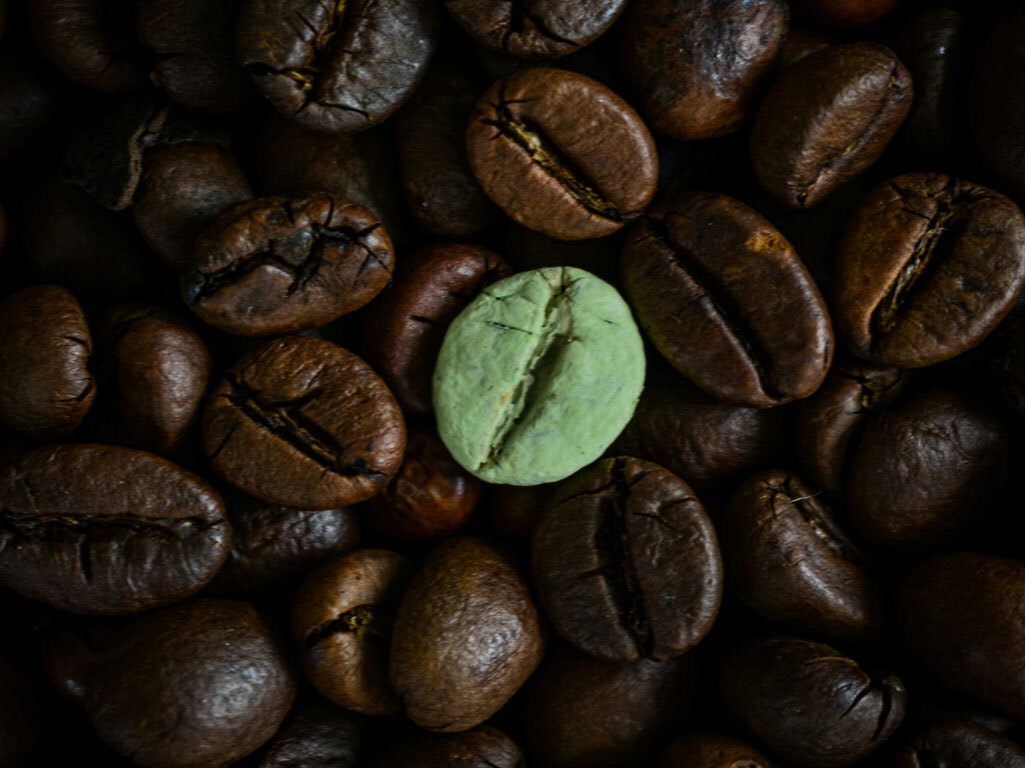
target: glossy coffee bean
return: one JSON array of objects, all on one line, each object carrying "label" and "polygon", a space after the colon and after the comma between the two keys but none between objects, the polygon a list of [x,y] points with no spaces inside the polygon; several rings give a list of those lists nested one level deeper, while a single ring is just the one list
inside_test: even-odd
[{"label": "glossy coffee bean", "polygon": [[879,363],[907,367],[922,367],[949,359],[979,344],[1011,309],[1025,281],[1025,217],[1011,200],[986,188],[938,174],[908,174],[891,179],[873,189],[855,212],[837,254],[835,304],[838,330],[855,354]]},{"label": "glossy coffee bean", "polygon": [[543,656],[544,640],[539,618],[524,581],[505,557],[478,538],[449,538],[433,551],[402,597],[395,623],[390,658],[392,684],[409,717],[419,726],[431,731],[454,732],[468,729],[488,719],[509,700],[533,672]]},{"label": "glossy coffee bean", "polygon": [[350,3],[321,3],[314,0],[243,0],[239,13],[237,45],[238,58],[263,93],[283,115],[311,129],[329,133],[361,131],[386,119],[407,99],[421,79],[436,43],[438,24],[435,6],[423,0],[354,0]]},{"label": "glossy coffee bean", "polygon": [[374,764],[374,768],[403,768],[414,765],[420,768],[522,768],[524,761],[523,754],[514,742],[504,733],[496,728],[484,725],[458,734],[435,735],[421,739],[408,747],[388,752],[381,760]]},{"label": "glossy coffee bean", "polygon": [[654,194],[658,168],[655,146],[647,128],[633,109],[605,86],[582,75],[558,69],[539,68],[520,71],[492,85],[479,99],[466,134],[471,168],[487,195],[520,224],[560,239],[575,240],[609,235],[642,213]]},{"label": "glossy coffee bean", "polygon": [[20,593],[70,612],[94,614],[122,614],[133,613],[183,599],[198,591],[213,577],[228,552],[230,536],[222,502],[213,490],[196,476],[152,454],[127,448],[90,444],[76,444],[38,448],[23,455],[0,474],[0,503],[4,524],[0,539],[0,581]]},{"label": "glossy coffee bean", "polygon": [[657,764],[657,768],[772,768],[769,760],[755,749],[740,741],[729,737],[711,734],[694,734],[680,737],[665,751]]},{"label": "glossy coffee bean", "polygon": [[787,636],[778,636],[748,644],[728,657],[722,669],[721,686],[724,702],[773,754],[799,767],[820,768],[848,765],[866,757],[893,734],[903,719],[906,705],[906,692],[900,679],[893,675],[877,678],[869,675],[852,659],[825,645]]},{"label": "glossy coffee bean", "polygon": [[908,113],[912,100],[911,76],[890,49],[876,43],[862,42],[830,47],[805,58],[782,73],[765,98],[756,117],[750,137],[751,161],[760,184],[777,200],[795,208],[808,208],[822,201],[831,191],[861,174],[878,159]]},{"label": "glossy coffee bean", "polygon": [[357,764],[361,741],[361,723],[351,714],[339,708],[316,704],[300,708],[273,738],[257,768],[354,768]]},{"label": "glossy coffee bean", "polygon": [[401,706],[389,682],[389,646],[397,606],[412,576],[412,567],[403,555],[388,550],[362,549],[340,556],[322,565],[304,583],[297,594],[293,608],[292,629],[306,675],[320,693],[341,706],[364,714],[385,715],[399,711]]},{"label": "glossy coffee bean", "polygon": [[641,0],[632,5],[624,45],[625,68],[639,97],[642,112],[656,131],[681,140],[703,139],[726,135],[739,129],[744,120],[756,87],[769,70],[787,34],[789,21],[786,4],[780,0],[700,0],[694,3],[675,0]]},{"label": "glossy coffee bean", "polygon": [[701,503],[683,481],[655,464],[627,457],[601,460],[559,485],[550,497],[532,539],[532,571],[541,602],[559,634],[580,650],[607,661],[630,661],[643,657],[663,659],[679,656],[699,643],[712,627],[722,599],[722,562],[714,528]]},{"label": "glossy coffee bean", "polygon": [[853,527],[867,542],[879,547],[907,550],[935,549],[983,529],[1000,508],[1007,469],[1007,436],[1000,420],[950,391],[932,390],[913,396],[890,410],[876,415],[866,426],[851,460],[847,483],[847,507]]},{"label": "glossy coffee bean", "polygon": [[965,766],[976,768],[1025,768],[1025,751],[1012,741],[974,723],[953,721],[942,721],[921,729],[890,763],[890,768],[923,768],[931,765],[939,768]]},{"label": "glossy coffee bean", "polygon": [[273,735],[290,708],[295,694],[295,679],[282,647],[267,624],[250,604],[232,601],[198,600],[167,608],[138,619],[121,629],[100,655],[87,706],[88,715],[100,739],[144,768],[212,768],[234,762],[255,750]]},{"label": "glossy coffee bean", "polygon": [[808,396],[820,386],[832,359],[833,339],[829,315],[818,288],[789,243],[769,221],[739,201],[721,194],[680,193],[655,205],[647,216],[628,232],[621,259],[622,283],[640,324],[658,350],[678,370],[713,397],[737,405],[765,407]]},{"label": "glossy coffee bean", "polygon": [[212,393],[203,414],[202,431],[204,453],[214,470],[239,489],[266,502],[295,508],[324,509],[356,503],[379,492],[401,465],[406,437],[402,414],[386,386],[360,358],[333,344],[317,339],[293,336],[271,341],[239,359]]},{"label": "glossy coffee bean", "polygon": [[409,413],[429,413],[432,408],[431,378],[447,327],[470,301],[486,286],[511,274],[508,265],[492,251],[475,245],[444,244],[431,246],[416,253],[400,265],[393,284],[380,295],[369,310],[370,316],[366,324],[368,360],[386,381],[404,410]]},{"label": "glossy coffee bean", "polygon": [[817,491],[786,471],[775,470],[757,474],[738,488],[719,524],[727,576],[733,592],[747,605],[765,618],[813,635],[844,638],[864,636],[877,631],[882,623],[882,607],[878,590],[866,570],[863,555],[841,529]]},{"label": "glossy coffee bean", "polygon": [[95,379],[88,366],[92,350],[92,341],[82,308],[70,292],[58,286],[42,285],[23,289],[0,302],[0,327],[5,331],[0,336],[0,419],[5,425],[31,437],[46,439],[66,437],[76,429],[91,407],[96,394]]},{"label": "glossy coffee bean", "polygon": [[239,204],[224,212],[197,240],[194,265],[182,273],[182,293],[186,302],[202,320],[230,333],[263,336],[316,327],[363,306],[382,290],[390,279],[394,262],[393,246],[385,230],[366,208],[323,193],[313,193],[301,198],[270,197]]}]

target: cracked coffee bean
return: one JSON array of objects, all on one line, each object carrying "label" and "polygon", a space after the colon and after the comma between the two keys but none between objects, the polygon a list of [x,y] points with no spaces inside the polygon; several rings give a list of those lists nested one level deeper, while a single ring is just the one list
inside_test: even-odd
[{"label": "cracked coffee bean", "polygon": [[859,638],[876,633],[882,625],[882,602],[877,588],[867,571],[864,556],[839,527],[829,507],[820,499],[820,494],[786,471],[774,470],[755,475],[737,489],[719,523],[726,573],[733,592],[748,606],[766,618],[809,634],[840,638]]},{"label": "cracked coffee bean", "polygon": [[510,275],[510,267],[496,254],[480,246],[453,243],[429,246],[401,263],[392,285],[383,291],[369,310],[370,316],[365,324],[368,360],[387,383],[405,411],[412,414],[431,413],[431,378],[447,328],[459,313],[489,285]]},{"label": "cracked coffee bean", "polygon": [[848,765],[865,758],[893,735],[903,719],[906,706],[906,692],[900,679],[893,675],[877,678],[871,676],[854,660],[825,645],[787,636],[778,636],[748,644],[731,654],[723,665],[721,680],[722,696],[727,706],[774,755],[800,768],[829,768]]},{"label": "cracked coffee bean", "polygon": [[709,734],[691,734],[677,739],[663,754],[656,768],[772,768],[769,760],[755,749],[740,741],[724,736]]},{"label": "cracked coffee bean", "polygon": [[67,438],[79,425],[91,407],[96,394],[95,379],[88,366],[92,350],[92,341],[82,308],[70,292],[58,286],[42,285],[23,289],[0,302],[0,403],[0,422],[30,437],[44,439]]},{"label": "cracked coffee bean", "polygon": [[368,715],[388,715],[401,711],[401,705],[389,680],[389,647],[398,604],[412,577],[413,569],[405,557],[395,552],[379,549],[364,549],[352,552],[325,563],[309,576],[297,593],[292,611],[292,632],[306,676],[321,694],[343,707]]},{"label": "cracked coffee bean", "polygon": [[472,170],[490,198],[519,224],[559,239],[574,240],[607,236],[641,214],[654,195],[659,165],[653,139],[639,116],[628,104],[603,85],[580,74],[552,68],[536,68],[517,72],[493,84],[480,98],[467,131],[467,144]]},{"label": "cracked coffee bean", "polygon": [[625,67],[639,99],[642,112],[656,131],[680,140],[708,139],[729,134],[741,128],[755,90],[774,62],[787,35],[789,18],[786,3],[781,0],[639,0],[632,5],[623,47]]},{"label": "cracked coffee bean", "polygon": [[221,499],[207,484],[194,475],[152,454],[127,448],[90,444],[75,444],[39,448],[26,453],[0,473],[0,581],[20,593],[68,612],[92,614],[127,614],[182,600],[198,591],[210,581],[227,556],[230,534]]},{"label": "cracked coffee bean", "polygon": [[885,182],[871,191],[853,215],[839,249],[835,277],[835,307],[838,329],[853,353],[878,363],[903,367],[921,367],[945,361],[979,344],[1011,309],[1025,282],[1025,217],[1011,200],[986,188],[938,174],[906,174]]},{"label": "cracked coffee bean", "polygon": [[293,335],[268,342],[237,361],[211,395],[202,418],[203,451],[214,470],[235,487],[266,502],[301,509],[324,509],[361,502],[379,492],[401,465],[407,434],[400,409],[381,379],[357,356],[327,341]]},{"label": "cracked coffee bean", "polygon": [[766,96],[755,119],[750,136],[751,161],[761,186],[780,202],[798,209],[816,205],[837,187],[857,177],[878,159],[909,111],[912,100],[911,76],[890,49],[870,41],[830,47],[808,56],[783,72]]},{"label": "cracked coffee bean", "polygon": [[313,193],[301,198],[267,197],[239,204],[224,212],[197,240],[193,266],[182,273],[181,283],[184,300],[203,321],[230,333],[253,336],[265,336],[320,326],[360,307],[377,295],[391,278],[395,255],[386,231],[367,209],[324,193]]},{"label": "cracked coffee bean", "polygon": [[87,704],[88,716],[101,740],[143,768],[187,768],[224,766],[250,754],[274,735],[295,698],[296,682],[285,652],[270,627],[250,604],[235,601],[195,600],[148,614],[121,628],[101,652]]},{"label": "cracked coffee bean", "polygon": [[376,768],[406,768],[411,765],[420,768],[524,768],[524,756],[516,744],[504,733],[496,728],[484,725],[461,733],[446,735],[434,735],[420,739],[410,746],[389,752],[380,760],[372,765]]},{"label": "cracked coffee bean", "polygon": [[437,41],[438,21],[434,3],[418,0],[243,0],[239,14],[237,48],[239,60],[263,93],[285,117],[314,130],[331,133],[362,131],[384,120],[403,104],[420,82]]},{"label": "cracked coffee bean", "polygon": [[457,537],[446,540],[431,553],[406,590],[398,609],[392,639],[390,661],[392,686],[411,720],[417,725],[430,731],[451,732],[466,730],[487,720],[514,695],[536,668],[544,653],[544,634],[526,584],[508,560],[491,546],[475,538]]},{"label": "cracked coffee bean", "polygon": [[817,389],[826,375],[833,353],[833,333],[826,305],[813,279],[789,243],[770,222],[743,203],[721,194],[689,192],[675,195],[657,205],[628,232],[621,259],[622,284],[641,325],[656,348],[679,371],[713,397],[735,405],[767,407],[806,397]]},{"label": "cracked coffee bean", "polygon": [[630,661],[640,658],[666,659],[681,655],[699,643],[713,626],[722,598],[723,567],[715,531],[701,503],[683,481],[655,464],[631,458],[603,459],[560,485],[549,499],[532,539],[532,571],[540,600],[559,635],[584,652],[609,661]]},{"label": "cracked coffee bean", "polygon": [[352,714],[337,708],[315,704],[301,707],[274,737],[257,768],[354,768],[356,764],[362,738],[362,724]]},{"label": "cracked coffee bean", "polygon": [[921,729],[906,747],[897,754],[889,768],[962,768],[1025,768],[1025,752],[1018,745],[986,728],[969,722],[943,721]]}]

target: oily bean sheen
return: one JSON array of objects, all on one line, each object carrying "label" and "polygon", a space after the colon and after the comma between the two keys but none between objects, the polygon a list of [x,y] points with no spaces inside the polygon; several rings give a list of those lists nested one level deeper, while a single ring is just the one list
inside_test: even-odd
[{"label": "oily bean sheen", "polygon": [[1006,478],[1009,440],[999,419],[951,392],[931,389],[906,400],[889,411],[875,415],[866,426],[851,459],[846,496],[848,513],[856,531],[873,546],[905,550],[933,549],[956,541],[962,536],[979,531],[998,511]]},{"label": "oily bean sheen", "polygon": [[1025,281],[1025,217],[1011,200],[986,188],[938,174],[908,174],[888,180],[871,191],[854,214],[839,249],[835,277],[835,305],[838,329],[853,353],[879,363],[904,367],[923,367],[951,358],[979,344],[1011,309]]},{"label": "oily bean sheen", "polygon": [[274,737],[257,768],[354,768],[357,764],[357,757],[361,741],[361,725],[354,715],[338,708],[316,704],[303,707],[297,711]]},{"label": "oily bean sheen", "polygon": [[26,288],[6,298],[0,305],[0,407],[0,422],[31,437],[43,439],[65,438],[76,429],[91,407],[96,394],[95,379],[87,367],[93,345],[82,307],[70,292],[61,287],[44,285]]},{"label": "oily bean sheen", "polygon": [[421,79],[436,44],[438,23],[435,5],[427,0],[356,0],[323,3],[318,0],[243,0],[239,13],[237,49],[240,62],[272,104],[289,119],[314,130],[331,133],[361,131],[386,119],[407,99]]},{"label": "oily bean sheen", "polygon": [[70,612],[93,614],[128,614],[186,598],[209,582],[225,559],[230,545],[230,532],[219,496],[201,479],[152,454],[127,448],[90,444],[43,447],[28,452],[0,473],[0,582],[29,597]]},{"label": "oily bean sheen", "polygon": [[640,100],[641,110],[655,130],[681,140],[703,139],[726,135],[740,128],[757,85],[773,63],[788,32],[787,4],[780,0],[640,0],[632,5],[624,44],[625,66]]},{"label": "oily bean sheen", "polygon": [[825,303],[811,276],[789,243],[770,222],[738,200],[718,194],[687,192],[659,203],[628,232],[620,263],[624,289],[648,338],[672,365],[711,396],[738,405],[766,407],[809,396],[820,386],[831,362],[834,336]]},{"label": "oily bean sheen", "polygon": [[603,85],[580,74],[558,69],[537,68],[521,71],[495,83],[480,97],[467,131],[467,144],[472,170],[490,198],[520,224],[556,238],[572,240],[600,237],[614,232],[643,212],[654,194],[659,169],[654,141],[641,119],[628,104]]},{"label": "oily bean sheen", "polygon": [[897,754],[888,768],[1025,768],[1025,751],[1012,741],[974,723],[955,721],[943,721],[932,724],[918,732],[907,746]]},{"label": "oily bean sheen", "polygon": [[373,768],[407,768],[412,765],[421,768],[524,768],[524,757],[519,748],[505,733],[491,726],[481,726],[465,732],[447,735],[435,735],[422,739],[407,747],[391,752],[375,764]]},{"label": "oily bean sheen", "polygon": [[726,704],[773,754],[800,768],[828,768],[848,765],[866,757],[893,734],[903,719],[906,705],[906,692],[900,679],[893,675],[876,679],[864,671],[857,662],[826,645],[786,636],[778,636],[748,644],[732,654],[724,663],[721,679],[722,696]]},{"label": "oily bean sheen", "polygon": [[474,245],[453,243],[430,246],[409,257],[400,267],[393,283],[369,308],[370,316],[366,324],[368,360],[389,386],[406,413],[422,414],[431,412],[431,378],[448,324],[487,286],[510,275],[510,268],[498,255],[487,249]]},{"label": "oily bean sheen", "polygon": [[598,37],[609,28],[626,5],[625,0],[446,0],[445,6],[455,20],[479,45],[515,57],[529,59],[557,57],[572,53]]},{"label": "oily bean sheen", "polygon": [[911,76],[889,48],[869,41],[829,47],[807,57],[784,71],[766,96],[754,122],[750,139],[751,162],[760,183],[772,196],[791,207],[802,208],[814,206],[837,187],[858,176],[878,159],[908,112],[912,101]]},{"label": "oily bean sheen", "polygon": [[729,737],[711,734],[691,734],[677,739],[663,754],[656,768],[772,768],[769,760],[755,749],[745,743]]},{"label": "oily bean sheen", "polygon": [[842,531],[816,491],[785,471],[777,470],[757,474],[738,488],[719,524],[728,580],[735,594],[752,609],[771,620],[814,635],[845,638],[863,636],[876,631],[881,625],[882,606],[876,587],[866,571],[861,553]]},{"label": "oily bean sheen", "polygon": [[655,464],[631,458],[604,459],[561,484],[550,498],[532,539],[532,569],[539,596],[557,631],[580,650],[608,661],[629,661],[644,657],[663,659],[676,657],[698,644],[712,627],[722,598],[722,561],[714,528],[702,505],[683,481]]},{"label": "oily bean sheen", "polygon": [[1025,719],[1025,620],[1020,607],[1025,599],[1025,563],[992,555],[966,552],[939,556],[913,569],[900,586],[898,605],[903,634],[912,652],[937,675],[944,686],[973,697],[1017,720]]},{"label": "oily bean sheen", "polygon": [[509,700],[533,672],[543,656],[544,642],[540,620],[523,580],[505,557],[485,542],[469,537],[448,539],[431,553],[403,596],[396,619],[390,657],[392,684],[412,722],[430,731],[453,732],[466,730],[488,719]]},{"label": "oily bean sheen", "polygon": [[386,550],[364,549],[340,556],[322,565],[304,582],[295,599],[292,622],[293,634],[306,675],[320,693],[341,706],[364,714],[385,715],[398,712],[401,706],[389,683],[388,652],[395,612],[412,575],[412,568],[403,555]]},{"label": "oily bean sheen", "polygon": [[275,339],[239,359],[212,393],[203,415],[203,449],[212,467],[232,485],[266,502],[295,508],[324,509],[361,502],[379,492],[401,465],[405,443],[405,427],[400,410],[384,384],[360,358],[328,341],[298,336]]},{"label": "oily bean sheen", "polygon": [[215,768],[234,762],[255,750],[273,735],[288,712],[295,695],[296,682],[283,648],[255,609],[247,603],[198,599],[143,616],[121,629],[101,653],[86,709],[99,738],[143,768]]},{"label": "oily bean sheen", "polygon": [[391,242],[380,222],[365,208],[325,193],[312,193],[300,198],[270,197],[242,203],[227,210],[197,239],[194,266],[182,273],[182,295],[201,319],[228,333],[263,336],[321,326],[368,303],[390,280],[395,257]]}]

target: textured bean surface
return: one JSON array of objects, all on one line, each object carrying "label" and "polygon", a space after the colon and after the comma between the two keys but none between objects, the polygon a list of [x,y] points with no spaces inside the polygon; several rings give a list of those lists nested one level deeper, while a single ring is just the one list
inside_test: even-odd
[{"label": "textured bean surface", "polygon": [[907,746],[900,751],[891,764],[891,768],[957,768],[962,765],[974,768],[1025,768],[1025,752],[1011,740],[1004,738],[984,727],[969,722],[943,721],[918,730]]},{"label": "textured bean surface", "polygon": [[406,748],[387,753],[383,759],[375,764],[374,768],[404,768],[413,764],[424,768],[522,768],[525,764],[523,754],[517,746],[505,733],[491,726],[481,726],[462,733],[424,738]]},{"label": "textured bean surface", "polygon": [[711,734],[695,734],[679,738],[665,751],[656,768],[772,768],[769,760],[755,749],[738,740],[723,736]]},{"label": "textured bean surface", "polygon": [[361,725],[355,716],[340,709],[321,705],[308,705],[299,709],[275,736],[257,768],[355,768],[361,742]]}]

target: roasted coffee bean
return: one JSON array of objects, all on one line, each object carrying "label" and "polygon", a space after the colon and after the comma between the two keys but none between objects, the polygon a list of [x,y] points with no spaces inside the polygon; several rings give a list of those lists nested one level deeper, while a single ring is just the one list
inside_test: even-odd
[{"label": "roasted coffee bean", "polygon": [[925,768],[930,765],[939,768],[959,768],[964,765],[973,768],[1025,768],[1025,751],[1012,741],[974,723],[951,721],[946,721],[933,724],[919,731],[908,746],[899,751],[889,768]]},{"label": "roasted coffee bean", "polygon": [[723,568],[715,531],[701,503],[683,481],[655,464],[627,457],[601,460],[559,485],[549,499],[532,539],[532,570],[541,603],[561,636],[584,652],[609,661],[630,661],[643,657],[666,659],[680,655],[698,644],[712,627],[722,599]]},{"label": "roasted coffee bean", "polygon": [[397,607],[412,575],[412,568],[404,556],[387,550],[364,549],[340,556],[322,565],[304,582],[295,599],[292,622],[293,634],[306,675],[320,693],[343,707],[371,715],[392,714],[402,709],[389,681],[389,646]]},{"label": "roasted coffee bean", "polygon": [[734,198],[710,193],[679,193],[657,204],[628,234],[621,261],[624,290],[650,340],[672,365],[711,396],[738,405],[765,407],[808,396],[819,387],[829,367],[833,350],[833,336],[828,312],[816,285],[787,240],[763,217]]},{"label": "roasted coffee bean", "polygon": [[144,768],[190,768],[228,765],[255,750],[274,734],[294,700],[296,681],[282,648],[271,629],[250,604],[236,601],[196,600],[154,612],[125,626],[104,648],[98,662],[87,706],[88,715],[100,739]]},{"label": "roasted coffee bean", "polygon": [[755,749],[740,741],[724,736],[709,734],[692,734],[677,739],[663,754],[656,768],[771,768],[770,761]]},{"label": "roasted coffee bean", "polygon": [[591,238],[611,234],[642,213],[654,195],[659,167],[653,139],[641,119],[628,104],[602,84],[576,73],[548,68],[523,70],[493,84],[479,99],[466,134],[471,168],[488,196],[518,223],[553,237],[570,240]]},{"label": "roasted coffee bean", "polygon": [[892,11],[897,4],[897,0],[797,0],[795,5],[799,13],[805,14],[819,23],[840,27],[853,27],[866,25],[881,18]]},{"label": "roasted coffee bean", "polygon": [[366,324],[366,343],[369,361],[387,383],[405,411],[413,414],[428,413],[432,410],[431,378],[448,325],[488,284],[510,275],[510,269],[502,259],[490,250],[475,245],[443,244],[428,247],[415,254],[401,265],[392,286],[384,291],[370,309],[370,316]]},{"label": "roasted coffee bean", "polygon": [[642,111],[656,131],[681,140],[703,139],[726,135],[740,129],[756,87],[769,70],[788,32],[788,6],[781,0],[640,0],[632,5],[624,43],[624,64],[634,89],[638,94]]},{"label": "roasted coffee bean", "polygon": [[374,768],[405,768],[416,765],[420,768],[522,768],[524,761],[523,754],[517,746],[505,733],[491,726],[481,726],[461,733],[448,735],[433,735],[422,739],[407,747],[389,752],[381,760],[374,764]]},{"label": "roasted coffee bean", "polygon": [[225,559],[229,547],[230,532],[219,496],[201,479],[152,454],[127,448],[92,444],[76,444],[39,448],[29,452],[0,472],[0,582],[26,596],[75,613],[125,615],[187,598],[208,583]]},{"label": "roasted coffee bean", "polygon": [[776,199],[794,208],[808,208],[818,203],[836,188],[858,176],[877,160],[909,111],[912,100],[911,76],[890,49],[876,43],[862,42],[830,47],[808,56],[781,73],[762,103],[753,126],[750,139],[751,160],[760,184]]},{"label": "roasted coffee bean", "polygon": [[230,333],[265,336],[320,326],[360,307],[377,295],[390,280],[394,261],[393,247],[385,230],[366,208],[323,193],[313,193],[301,198],[269,197],[242,203],[224,212],[197,240],[194,265],[182,273],[182,293],[187,303],[204,321]]},{"label": "roasted coffee bean", "polygon": [[778,636],[748,644],[730,655],[724,663],[721,680],[722,695],[726,704],[774,755],[801,768],[825,768],[848,765],[866,757],[893,734],[903,719],[906,705],[906,693],[902,681],[894,675],[876,678],[864,671],[855,660],[844,656],[829,646],[792,637]]},{"label": "roasted coffee bean", "polygon": [[846,494],[848,512],[855,530],[873,546],[905,550],[927,550],[950,544],[985,527],[999,509],[1006,480],[1008,455],[1007,434],[997,417],[979,409],[959,395],[943,390],[930,390],[914,396],[889,411],[875,415],[866,426],[851,461]]},{"label": "roasted coffee bean", "polygon": [[31,437],[46,439],[66,437],[76,429],[92,405],[96,392],[95,379],[87,367],[92,351],[91,337],[81,306],[70,292],[58,286],[42,285],[23,289],[0,302],[0,404],[0,422]]},{"label": "roasted coffee bean", "polygon": [[360,748],[361,738],[361,724],[353,715],[337,708],[317,704],[304,706],[287,722],[273,739],[257,768],[354,768]]},{"label": "roasted coffee bean", "polygon": [[774,470],[757,474],[738,488],[719,524],[727,576],[732,590],[747,605],[766,618],[810,634],[841,638],[860,637],[876,632],[882,625],[882,607],[878,590],[866,570],[863,555],[840,528],[817,492],[786,471]]},{"label": "roasted coffee bean", "polygon": [[489,545],[475,538],[449,538],[433,551],[404,594],[398,610],[392,640],[390,660],[392,685],[412,722],[428,730],[446,732],[464,731],[485,721],[509,700],[536,668],[543,654],[544,640],[540,620],[525,583],[506,558]]},{"label": "roasted coffee bean", "polygon": [[211,466],[232,485],[268,503],[304,509],[325,509],[363,501],[380,491],[401,465],[406,437],[401,411],[385,385],[359,357],[327,341],[292,335],[271,341],[239,359],[212,393],[203,416],[203,447]]},{"label": "roasted coffee bean", "polygon": [[405,101],[418,84],[436,44],[438,21],[434,4],[420,0],[356,0],[324,4],[315,0],[243,0],[239,14],[237,45],[239,60],[271,103],[287,118],[315,130],[332,133],[361,131],[386,119]]},{"label": "roasted coffee bean", "polygon": [[1025,281],[1025,217],[1011,200],[986,188],[938,174],[908,174],[894,178],[874,188],[854,213],[839,249],[835,277],[835,305],[838,331],[855,354],[879,363],[904,367],[922,367],[949,359],[979,344],[1011,309]]}]

